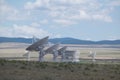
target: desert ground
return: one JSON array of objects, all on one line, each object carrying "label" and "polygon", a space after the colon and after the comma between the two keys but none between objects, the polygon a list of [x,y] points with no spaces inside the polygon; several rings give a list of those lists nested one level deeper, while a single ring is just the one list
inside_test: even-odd
[{"label": "desert ground", "polygon": [[[69,47],[66,49],[69,50],[75,50],[80,53],[80,62],[76,63],[72,62],[48,62],[52,60],[52,55],[49,54],[45,56],[46,61],[49,61],[47,62],[38,62],[38,52],[32,52],[30,53],[31,57],[31,61],[27,61],[27,58],[22,56],[25,54],[25,48],[29,46],[31,44],[17,43],[0,43],[0,80],[120,80],[120,50],[119,45],[79,45],[65,45]],[[90,51],[96,51],[97,55],[96,56],[96,62],[94,63],[90,60],[92,59],[88,57],[88,55]],[[61,47],[64,46],[64,45],[61,45]]]},{"label": "desert ground", "polygon": [[[68,46],[67,49],[68,50],[73,50],[78,52],[79,54],[80,52],[80,60],[83,61],[91,59],[89,56],[88,58],[88,56],[90,52],[91,51],[96,52],[96,60],[115,60],[119,62],[120,56],[120,45],[75,45],[67,44],[65,45],[61,44],[60,47],[64,46]],[[24,56],[22,55],[24,55],[26,50],[25,49],[31,44],[19,43],[0,43],[0,58],[2,58],[12,60],[26,60],[28,59]],[[37,61],[38,59],[38,52],[30,52],[30,55],[31,59],[29,60],[34,61],[34,60]],[[46,62],[47,61],[51,61],[52,60],[52,56],[51,54],[47,54],[45,57]]]}]

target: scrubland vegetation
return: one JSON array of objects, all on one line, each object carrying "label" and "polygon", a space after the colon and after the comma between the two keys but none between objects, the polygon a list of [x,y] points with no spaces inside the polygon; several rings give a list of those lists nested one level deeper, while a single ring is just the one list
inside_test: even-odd
[{"label": "scrubland vegetation", "polygon": [[46,62],[39,62],[33,61],[29,62],[25,61],[14,61],[16,60],[10,61],[4,60],[0,60],[0,80],[120,80],[120,65],[119,63],[115,64],[106,64],[90,63],[75,63],[67,62],[69,63]]},{"label": "scrubland vegetation", "polygon": [[[27,59],[28,58],[22,56],[25,54],[25,48],[29,45],[20,44],[16,43],[6,43],[8,44],[3,43],[5,44],[0,44],[0,80],[120,80],[120,50],[119,48],[91,48],[83,47],[85,48],[79,47],[70,47],[67,49],[72,50],[76,50],[80,52],[80,62],[78,63],[73,63],[69,62],[65,63],[57,62],[38,62],[38,53],[36,52],[30,53],[31,59],[31,61],[30,62],[26,61]],[[97,60],[96,63],[92,63],[92,61],[90,60],[83,60],[90,58],[88,57],[89,51],[93,51],[92,50],[97,52],[96,59],[100,59],[102,60]],[[47,55],[46,54],[45,59],[50,60],[52,59],[52,55]],[[113,59],[109,61],[107,61],[102,59]],[[117,60],[112,60],[115,59]],[[97,46],[99,47],[99,45]]]}]

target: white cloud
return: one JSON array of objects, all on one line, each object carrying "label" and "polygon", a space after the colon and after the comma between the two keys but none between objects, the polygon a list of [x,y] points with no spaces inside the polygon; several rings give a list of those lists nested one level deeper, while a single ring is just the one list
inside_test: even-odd
[{"label": "white cloud", "polygon": [[40,24],[47,24],[48,22],[48,20],[46,19],[42,20],[41,19]]},{"label": "white cloud", "polygon": [[22,37],[29,38],[33,36],[35,36],[39,38],[45,37],[46,36],[50,36],[52,38],[59,37],[62,35],[58,34],[53,34],[45,30],[40,27],[40,24],[33,22],[35,23],[33,23],[30,25],[20,25],[14,24],[13,26],[7,27],[0,26],[0,36],[5,37]]},{"label": "white cloud", "polygon": [[46,31],[38,27],[34,26],[29,26],[25,25],[21,26],[17,25],[14,25],[13,28],[14,32],[18,35],[22,37],[32,37],[30,36],[34,35],[38,37],[43,37],[48,35],[50,34]]},{"label": "white cloud", "polygon": [[97,14],[92,16],[94,20],[103,20],[107,22],[112,22],[112,21],[111,17],[105,15],[101,15]]},{"label": "white cloud", "polygon": [[[9,5],[11,4],[7,4],[4,0],[0,0],[0,21],[4,21],[8,20],[10,21],[14,21],[18,20],[25,21],[30,22],[28,21],[39,22],[45,24],[46,24],[53,21],[54,22],[64,24],[69,26],[70,25],[75,24],[82,20],[93,20],[98,21],[111,22],[113,21],[111,15],[115,6],[120,6],[120,1],[118,0],[85,0],[36,0],[29,2],[31,1],[26,2],[24,6],[20,9],[17,9],[12,6]],[[44,21],[41,21],[42,20]]]},{"label": "white cloud", "polygon": [[75,24],[77,24],[73,21],[62,19],[57,19],[53,21],[56,23],[62,25],[67,26]]},{"label": "white cloud", "polygon": [[112,1],[111,1],[109,5],[113,7],[114,6],[120,6],[120,0],[114,0]]},{"label": "white cloud", "polygon": [[59,34],[53,34],[51,38],[60,38],[63,37]]},{"label": "white cloud", "polygon": [[89,19],[90,17],[91,16],[87,14],[84,10],[80,10],[80,14],[79,18],[82,19]]},{"label": "white cloud", "polygon": [[89,0],[53,0],[53,1],[63,4],[82,4],[86,2],[87,1]]},{"label": "white cloud", "polygon": [[31,26],[34,27],[39,27],[41,25],[39,23],[35,22],[31,23]]},{"label": "white cloud", "polygon": [[53,35],[48,32],[44,30],[37,26],[35,25],[37,24],[32,23],[34,24],[28,25],[16,25],[16,24],[10,27],[0,27],[0,31],[1,35],[0,33],[1,36],[14,37],[32,37],[34,35],[37,37],[42,37],[50,35],[49,36]]},{"label": "white cloud", "polygon": [[0,20],[1,22],[10,21],[22,20],[26,20],[28,18],[29,20],[28,13],[27,12],[23,10],[19,10],[12,6],[5,2],[7,1],[3,0],[0,0]]},{"label": "white cloud", "polygon": [[6,4],[4,0],[0,0],[0,21],[4,21],[4,20],[8,19],[9,16],[14,15],[17,13],[17,9],[16,11],[13,7],[9,6],[7,3]]},{"label": "white cloud", "polygon": [[108,40],[119,40],[120,38],[119,36],[115,36],[114,34],[114,36],[112,35],[110,36],[108,36]]},{"label": "white cloud", "polygon": [[0,26],[0,36],[5,37],[5,36],[9,37],[13,37],[13,31],[11,27],[7,28],[9,27],[6,27]]},{"label": "white cloud", "polygon": [[[43,8],[44,7],[48,8],[48,13],[47,11],[45,15],[47,16],[50,15],[48,16],[52,19],[50,20],[56,21],[56,19],[60,19],[58,18],[62,19],[61,23],[66,23],[70,21],[71,20],[97,20],[95,21],[99,20],[107,22],[112,22],[112,18],[109,14],[111,13],[111,9],[109,5],[108,7],[108,4],[111,4],[110,2],[112,1],[106,1],[106,3],[105,5],[103,0],[103,2],[101,2],[97,0],[50,0],[52,1],[48,0],[44,0],[44,2],[40,0],[39,1],[37,0],[36,1],[32,3],[33,2],[28,2],[27,4],[26,3],[26,7],[29,7],[28,9],[34,9],[34,10]],[[116,2],[113,2],[112,4],[117,5]],[[30,4],[30,6],[28,5],[27,5],[28,4]],[[37,5],[38,3],[39,5],[39,6]],[[30,8],[31,6],[32,8]]]},{"label": "white cloud", "polygon": [[47,6],[49,5],[49,1],[51,0],[37,0],[34,2],[27,2],[25,6],[25,9],[34,9]]}]

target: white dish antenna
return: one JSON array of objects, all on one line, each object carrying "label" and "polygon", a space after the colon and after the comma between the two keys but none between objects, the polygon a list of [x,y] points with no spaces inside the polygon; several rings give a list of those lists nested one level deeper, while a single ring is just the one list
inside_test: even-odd
[{"label": "white dish antenna", "polygon": [[48,54],[53,54],[53,60],[56,61],[58,54],[58,50],[57,50],[59,46],[59,44],[56,44],[50,47],[46,50],[45,49],[45,54],[50,53]]},{"label": "white dish antenna", "polygon": [[97,61],[95,60],[96,52],[97,51],[92,52],[94,51],[90,51],[89,55],[87,56],[90,57],[91,57],[93,62]]},{"label": "white dish antenna", "polygon": [[48,38],[50,38],[48,36],[44,38],[39,40],[28,47],[25,49],[28,51],[39,51],[39,61],[43,61],[43,58],[44,54],[45,54],[43,49],[48,42]]}]

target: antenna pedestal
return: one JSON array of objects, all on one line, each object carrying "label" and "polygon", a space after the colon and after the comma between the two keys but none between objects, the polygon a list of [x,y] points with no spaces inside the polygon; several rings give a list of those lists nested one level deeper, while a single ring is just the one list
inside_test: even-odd
[{"label": "antenna pedestal", "polygon": [[57,61],[57,58],[58,54],[57,50],[53,50],[53,61]]},{"label": "antenna pedestal", "polygon": [[39,51],[40,49],[39,54],[39,60],[41,63],[44,59],[44,52],[43,48],[45,47],[39,47]]},{"label": "antenna pedestal", "polygon": [[65,51],[62,51],[61,54],[62,54],[61,57],[61,61],[64,62],[65,60]]}]

